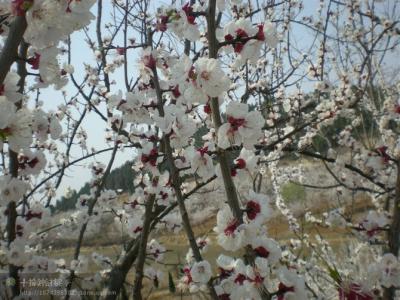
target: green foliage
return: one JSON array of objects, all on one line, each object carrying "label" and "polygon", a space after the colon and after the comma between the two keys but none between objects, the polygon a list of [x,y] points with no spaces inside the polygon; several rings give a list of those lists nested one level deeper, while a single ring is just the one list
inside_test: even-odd
[{"label": "green foliage", "polygon": [[126,163],[120,167],[113,170],[108,177],[106,181],[105,188],[110,189],[116,190],[120,189],[124,192],[133,193],[134,191],[134,187],[133,182],[135,175],[134,171],[132,169],[132,162],[128,162]]},{"label": "green foliage", "polygon": [[343,281],[342,280],[340,274],[336,268],[337,267],[332,268],[328,266],[328,271],[330,276],[333,280],[339,284]]},{"label": "green foliage", "polygon": [[313,145],[316,151],[322,154],[326,154],[326,153],[330,147],[336,148],[338,145],[336,139],[337,135],[348,125],[351,123],[351,120],[342,117],[338,117],[333,123],[333,124],[328,126],[324,126],[320,131],[320,135],[315,136],[313,139]]},{"label": "green foliage", "polygon": [[66,211],[74,209],[78,200],[79,197],[84,194],[89,194],[90,190],[90,188],[89,183],[86,183],[78,192],[74,190],[68,195],[66,196],[62,196],[60,200],[57,201],[55,206],[50,207],[52,212]]},{"label": "green foliage", "polygon": [[[121,166],[111,171],[106,181],[105,185],[106,189],[116,190],[120,190],[124,193],[134,193],[134,188],[133,181],[136,173],[132,169],[132,162],[128,162]],[[90,186],[88,182],[77,192],[74,189],[70,195],[61,197],[56,203],[55,206],[51,206],[52,213],[53,212],[67,211],[70,210],[75,209],[75,207],[79,197],[84,194],[90,194]]]},{"label": "green foliage", "polygon": [[304,202],[306,198],[306,194],[305,189],[303,186],[290,182],[281,186],[280,191],[282,196],[286,203]]},{"label": "green foliage", "polygon": [[316,152],[318,152],[322,154],[326,154],[330,147],[329,148],[329,144],[328,140],[320,135],[315,135],[317,136],[313,137],[312,142],[314,148]]},{"label": "green foliage", "polygon": [[[327,126],[323,126],[319,132],[320,134],[313,138],[313,146],[316,151],[322,154],[326,154],[327,150],[331,147],[335,148],[339,146],[336,139],[339,133],[344,130],[347,125],[350,125],[353,120],[348,118],[338,117],[332,124]],[[361,124],[355,127],[352,132],[354,138],[358,141],[364,142],[364,141],[377,139],[379,137],[379,133],[378,126],[371,112],[367,110],[363,109],[356,113],[361,117]]]},{"label": "green foliage", "polygon": [[204,142],[201,137],[208,133],[208,128],[204,125],[200,127],[193,136],[194,140],[194,146],[197,148],[199,148],[203,146]]},{"label": "green foliage", "polygon": [[176,289],[174,281],[171,273],[169,271],[168,274],[168,284],[170,293],[175,293],[176,291]]}]

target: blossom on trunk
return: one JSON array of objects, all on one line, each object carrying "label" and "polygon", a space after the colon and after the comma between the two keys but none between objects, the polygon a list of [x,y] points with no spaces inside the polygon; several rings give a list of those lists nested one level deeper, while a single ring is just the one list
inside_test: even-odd
[{"label": "blossom on trunk", "polygon": [[235,251],[241,248],[244,244],[246,240],[246,236],[245,227],[247,225],[240,224],[238,220],[233,216],[231,211],[229,207],[226,206],[220,210],[217,215],[217,226],[213,229],[217,234],[217,239],[219,244],[226,250]]},{"label": "blossom on trunk", "polygon": [[22,198],[22,197],[28,189],[29,188],[29,184],[28,183],[17,178],[12,177],[8,175],[5,175],[0,177],[0,198],[1,204],[6,206],[10,201],[16,202]]},{"label": "blossom on trunk", "polygon": [[304,279],[296,273],[293,269],[289,269],[286,267],[281,267],[278,274],[280,281],[278,288],[278,300],[305,300],[309,299],[308,294],[307,296],[306,289]]},{"label": "blossom on trunk", "polygon": [[387,288],[393,287],[397,287],[396,288],[400,287],[400,262],[398,258],[396,257],[391,253],[385,253],[378,264],[378,266],[380,273],[380,281],[383,286]]},{"label": "blossom on trunk", "polygon": [[249,108],[247,104],[236,102],[230,102],[227,107],[226,113],[227,115],[227,122],[220,127],[218,131],[218,146],[224,150],[232,145],[242,145],[247,149],[253,149],[258,140],[262,135],[262,129],[264,125],[264,119],[259,111],[249,111]]},{"label": "blossom on trunk", "polygon": [[211,97],[217,97],[221,95],[229,89],[230,82],[228,78],[220,67],[220,64],[217,59],[201,57],[196,61],[194,65],[195,73],[195,83],[198,87],[202,89],[205,94]]},{"label": "blossom on trunk", "polygon": [[191,266],[190,272],[192,279],[195,283],[199,283],[206,284],[210,279],[212,274],[211,267],[210,263],[207,261],[202,261],[193,263],[192,268]]},{"label": "blossom on trunk", "polygon": [[9,101],[14,103],[22,99],[22,94],[18,92],[19,88],[18,83],[20,79],[19,75],[17,73],[13,72],[9,72],[4,80],[3,84],[0,85],[0,96],[5,96]]},{"label": "blossom on trunk", "polygon": [[252,241],[251,246],[258,257],[264,258],[268,260],[269,265],[273,265],[277,263],[281,257],[281,250],[279,244],[274,240],[273,239],[262,236],[255,239]]},{"label": "blossom on trunk", "polygon": [[45,166],[47,162],[46,158],[43,152],[44,151],[36,151],[34,152],[30,150],[27,149],[20,153],[18,157],[19,169],[19,173],[22,175],[32,175],[30,174],[36,175],[40,173]]},{"label": "blossom on trunk", "polygon": [[208,153],[208,148],[207,146],[197,149],[192,146],[185,149],[185,154],[190,162],[190,167],[192,172],[197,174],[203,182],[208,180],[215,174],[215,170],[212,159]]},{"label": "blossom on trunk", "polygon": [[[6,100],[6,102],[0,100],[0,104],[4,104],[4,110],[0,114],[0,139],[4,141],[8,141],[9,146],[14,152],[18,152],[22,149],[27,149],[32,142],[32,130],[31,126],[32,122],[32,113],[27,109],[21,109],[15,112],[15,106],[10,102]],[[12,106],[8,105],[11,103]]]},{"label": "blossom on trunk", "polygon": [[244,207],[245,215],[248,221],[249,222],[253,222],[254,224],[261,225],[270,217],[271,213],[270,202],[266,195],[256,193],[250,189],[249,194],[245,196]]}]

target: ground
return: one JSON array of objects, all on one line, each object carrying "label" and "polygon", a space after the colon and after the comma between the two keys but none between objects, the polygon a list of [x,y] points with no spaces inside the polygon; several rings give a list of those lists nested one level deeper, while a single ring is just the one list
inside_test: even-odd
[{"label": "ground", "polygon": [[[153,233],[151,238],[156,238],[166,247],[168,251],[162,264],[157,264],[157,268],[164,272],[164,276],[160,282],[158,288],[155,288],[150,280],[145,279],[144,295],[148,295],[147,299],[157,300],[161,299],[165,300],[170,299],[192,299],[192,297],[178,292],[171,294],[168,287],[168,271],[172,275],[176,284],[179,277],[179,270],[183,263],[188,249],[188,243],[183,231],[177,234],[161,232],[157,233]],[[333,230],[318,226],[312,225],[305,225],[304,230],[313,238],[317,234],[321,235],[324,239],[328,240],[333,248],[339,247],[354,237],[350,230]],[[212,229],[215,224],[215,216],[213,216],[194,227],[195,236],[203,236],[207,235],[213,242],[204,256],[204,258],[210,261],[214,261],[219,254],[228,253],[218,246],[215,240],[215,235]],[[277,240],[282,245],[288,244],[295,235],[291,232],[287,223],[282,216],[277,215],[267,224],[269,236]],[[121,244],[117,244],[102,246],[83,247],[81,253],[90,257],[92,252],[97,252],[110,257],[115,257],[120,253]],[[371,204],[369,200],[361,197],[351,204],[351,208],[354,214],[354,218],[359,219],[365,215],[366,208]],[[55,258],[64,258],[68,261],[72,258],[74,247],[68,247],[61,249],[53,250],[51,256]],[[318,207],[314,207],[313,211],[317,215],[327,210],[324,204]],[[128,274],[127,282],[133,283],[134,277],[134,272]],[[96,266],[91,263],[89,272],[95,272]],[[349,205],[346,210],[351,210]],[[297,217],[301,220],[301,214]]]}]

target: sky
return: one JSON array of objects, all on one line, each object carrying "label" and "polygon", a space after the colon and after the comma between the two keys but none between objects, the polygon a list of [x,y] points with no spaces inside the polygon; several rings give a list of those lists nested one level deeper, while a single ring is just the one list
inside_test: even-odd
[{"label": "sky", "polygon": [[[78,190],[87,182],[91,179],[91,173],[89,169],[84,167],[87,164],[96,160],[105,164],[109,161],[111,152],[105,152],[86,160],[80,164],[67,169],[62,183],[55,198],[58,199],[67,193],[70,188]],[[88,62],[94,67],[94,56],[92,52],[86,44],[80,46],[86,37],[83,31],[72,33],[71,40],[71,48],[73,49],[71,59],[71,63],[74,67],[74,74],[75,78],[78,83],[82,82],[85,75],[84,64]],[[99,150],[114,146],[105,142],[105,135],[107,124],[94,112],[89,112],[80,126],[86,130],[88,136],[87,143],[88,150],[92,148]],[[64,99],[61,91],[57,91],[51,87],[41,90],[41,99],[44,103],[45,110],[49,111],[51,110],[56,111],[58,106],[64,103]],[[131,147],[117,152],[114,164],[114,168],[120,166],[128,160],[132,160],[135,156],[135,152]],[[82,156],[82,150],[78,147],[73,147],[70,156],[70,161],[77,159]],[[76,89],[71,82],[64,88],[68,95],[75,95]],[[110,1],[104,1],[105,20],[111,9]],[[89,35],[95,39],[95,28],[94,30],[95,21],[93,21],[89,27]],[[115,72],[112,77],[118,82],[122,82],[122,72]],[[96,4],[92,9],[93,14],[96,14]],[[100,106],[100,111],[105,112],[105,106]],[[80,96],[79,101],[84,101]],[[61,145],[60,149],[63,149]]]},{"label": "sky", "polygon": [[[92,66],[94,60],[92,51],[85,45],[80,46],[85,38],[84,32],[76,32],[71,36],[72,50],[72,63],[75,69],[74,76],[79,84],[85,75],[83,64],[90,61]],[[85,119],[82,125],[86,130],[88,134],[87,144],[89,149],[94,148],[99,150],[113,145],[106,144],[104,137],[107,124],[98,117],[96,113],[90,112]],[[79,165],[67,169],[63,182],[58,190],[56,199],[58,199],[67,192],[69,188],[79,190],[91,177],[90,170]],[[51,87],[41,91],[41,99],[44,103],[45,110],[56,110],[58,105],[64,102],[61,91],[56,91]],[[293,29],[293,35],[298,41],[291,40],[293,43],[297,43],[299,48],[306,49],[312,46],[312,35],[309,30],[302,26],[295,26]],[[114,167],[118,167],[127,161],[135,158],[135,149],[126,149],[118,152],[115,160]],[[125,81],[123,79],[122,67],[110,76],[117,82],[112,88],[113,94],[120,88],[124,93],[124,85],[119,84]],[[319,0],[306,0],[303,14],[307,15],[311,15],[315,14]],[[111,11],[111,1],[103,1],[104,5],[104,9],[103,16],[105,21],[110,20],[109,15]],[[129,68],[130,73],[135,74],[136,72],[135,67],[137,59],[134,54],[130,59]],[[111,152],[98,155],[94,159],[107,164]],[[82,154],[78,147],[74,147],[70,160],[79,158]],[[65,89],[68,95],[74,94],[77,90],[69,83]],[[94,26],[94,21],[89,27],[89,35],[96,41]],[[159,5],[162,1],[154,1],[153,5]],[[396,59],[396,55],[392,55],[388,61]],[[96,4],[92,10],[96,15]],[[86,164],[94,160],[90,159],[85,162]],[[118,46],[118,40],[113,44]],[[102,107],[102,111],[105,112],[105,107]]]}]

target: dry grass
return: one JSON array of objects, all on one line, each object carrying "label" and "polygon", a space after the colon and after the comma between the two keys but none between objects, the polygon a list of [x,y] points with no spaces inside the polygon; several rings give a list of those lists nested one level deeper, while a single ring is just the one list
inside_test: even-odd
[{"label": "dry grass", "polygon": [[[176,234],[161,231],[152,234],[152,238],[156,238],[168,249],[163,264],[157,264],[149,261],[149,265],[156,265],[157,268],[164,272],[164,277],[160,280],[158,288],[154,288],[152,283],[146,278],[143,291],[144,295],[148,295],[148,299],[156,300],[183,299],[193,299],[191,295],[177,293],[171,294],[168,288],[168,272],[170,272],[175,280],[175,284],[180,275],[180,268],[184,262],[187,251],[189,247],[186,237],[183,231]],[[328,240],[333,248],[338,247],[351,238],[351,232],[344,230],[332,230],[328,228],[318,227],[311,225],[304,225],[304,232],[308,233],[313,240],[316,234],[321,235],[324,239]],[[229,254],[215,243],[215,235],[213,231],[215,224],[215,216],[211,216],[209,219],[194,227],[195,236],[208,236],[213,242],[208,251],[203,257],[211,262],[221,253]],[[282,245],[287,244],[294,235],[290,230],[288,225],[283,216],[278,215],[267,224],[269,235],[273,238],[279,241]],[[115,245],[92,247],[83,247],[81,251],[82,254],[90,257],[92,252],[97,252],[110,257],[116,257],[121,252],[121,245],[115,243]],[[360,218],[364,213],[366,207],[370,206],[370,200],[363,198],[358,198],[354,203],[347,207],[347,211],[353,210],[355,220]],[[50,256],[56,258],[65,258],[69,263],[73,254],[73,248],[66,248],[56,250],[50,253]],[[315,214],[323,213],[329,206],[327,202],[326,204],[314,209]],[[134,273],[130,272],[127,278],[127,282],[132,284],[134,279]],[[99,270],[93,263],[89,267],[89,273]],[[301,219],[301,214],[297,218]]]}]

